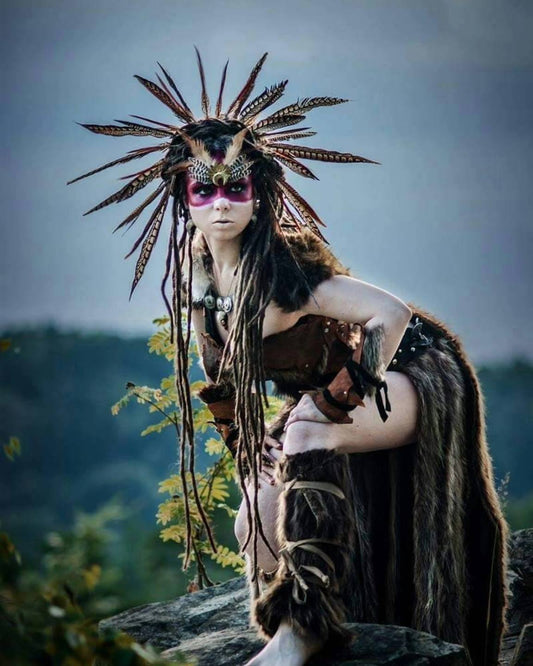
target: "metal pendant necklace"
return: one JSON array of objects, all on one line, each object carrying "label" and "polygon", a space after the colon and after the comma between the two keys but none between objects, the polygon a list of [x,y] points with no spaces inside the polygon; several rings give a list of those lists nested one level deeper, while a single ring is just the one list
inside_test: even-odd
[{"label": "metal pendant necklace", "polygon": [[224,296],[220,296],[215,290],[215,293],[207,293],[204,297],[204,306],[209,309],[214,310],[219,313],[218,319],[223,328],[227,331],[228,329],[228,321],[229,313],[232,312],[234,305],[233,295],[231,295],[238,268],[237,266],[234,271],[232,280],[229,289],[230,295]]}]

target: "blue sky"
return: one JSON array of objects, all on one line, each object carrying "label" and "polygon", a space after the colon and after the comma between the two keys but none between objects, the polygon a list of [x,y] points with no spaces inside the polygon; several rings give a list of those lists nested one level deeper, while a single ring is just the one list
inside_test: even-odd
[{"label": "blue sky", "polygon": [[202,51],[211,91],[214,96],[224,61],[229,57],[228,97],[239,88],[251,67],[265,50],[270,53],[257,88],[289,78],[285,101],[305,96],[330,95],[350,98],[351,104],[312,112],[307,119],[318,133],[308,144],[358,153],[381,162],[381,166],[310,164],[321,180],[317,183],[290,177],[327,223],[326,235],[336,253],[359,276],[435,313],[461,335],[474,361],[503,360],[520,355],[531,357],[531,297],[533,130],[533,6],[529,1],[485,0],[363,0],[243,2],[103,0],[30,2],[11,0],[3,3],[2,52],[4,101],[0,110],[4,138],[4,170],[0,185],[3,201],[0,252],[0,327],[54,322],[63,328],[116,331],[127,335],[149,332],[151,319],[163,313],[159,290],[165,242],[157,250],[131,303],[128,296],[135,259],[122,260],[136,237],[110,233],[129,211],[128,203],[111,207],[84,218],[81,214],[117,188],[116,177],[130,171],[107,172],[67,188],[66,181],[143,143],[140,139],[117,139],[91,135],[74,122],[105,123],[134,113],[172,122],[170,114],[133,79],[133,73],[151,78],[159,61],[170,71],[192,106],[199,112],[199,90],[193,44]]}]

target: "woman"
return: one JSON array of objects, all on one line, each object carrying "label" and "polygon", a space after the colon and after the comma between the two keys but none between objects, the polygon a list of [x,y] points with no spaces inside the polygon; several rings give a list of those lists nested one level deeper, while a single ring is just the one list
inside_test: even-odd
[{"label": "woman", "polygon": [[[164,158],[132,176],[132,180],[92,210],[124,200],[156,178],[162,179],[155,191],[118,226],[132,224],[152,201],[161,196],[133,250],[142,244],[132,289],[137,285],[159,233],[167,205],[172,200],[172,222],[163,290],[175,333],[177,392],[182,415],[182,477],[185,482],[185,452],[188,444],[191,469],[194,465],[192,412],[187,375],[187,353],[191,321],[194,325],[208,382],[200,395],[212,411],[218,428],[236,459],[244,498],[235,531],[249,557],[255,592],[254,617],[264,634],[272,639],[250,665],[302,664],[319,649],[351,640],[343,623],[349,620],[404,624],[465,645],[473,664],[496,664],[503,624],[505,529],[493,487],[477,382],[458,341],[443,325],[378,288],[350,277],[322,243],[317,214],[285,179],[282,165],[303,176],[315,177],[299,158],[335,162],[370,162],[360,156],[300,146],[292,142],[313,133],[295,127],[310,109],[344,102],[334,97],[306,98],[259,119],[261,114],[283,94],[286,80],[248,101],[265,55],[226,112],[222,113],[223,75],[214,113],[210,109],[200,57],[203,119],[197,121],[166,70],[158,84],[138,77],[142,84],[168,106],[183,123],[180,127],[144,119],[149,125],[123,121],[115,126],[85,125],[94,132],[116,135],[145,134],[164,138],[164,143],[135,151],[92,172],[163,150]],[[268,378],[288,402],[266,434],[263,409]],[[165,295],[165,284],[172,273],[172,302]],[[187,304],[187,325],[181,327],[181,304]],[[183,219],[186,231],[177,235]]]}]

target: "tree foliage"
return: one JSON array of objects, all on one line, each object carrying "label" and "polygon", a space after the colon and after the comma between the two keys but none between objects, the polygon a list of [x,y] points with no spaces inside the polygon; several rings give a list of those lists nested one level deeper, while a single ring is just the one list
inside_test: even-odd
[{"label": "tree foliage", "polygon": [[[204,510],[215,533],[217,512],[223,511],[233,518],[236,514],[236,508],[229,503],[232,497],[236,497],[235,466],[232,457],[219,439],[210,438],[204,444],[205,452],[216,460],[204,472],[195,472],[196,482]],[[160,418],[141,432],[143,436],[159,432],[168,427],[174,427],[179,435],[180,416],[175,408],[176,400],[175,378],[173,374],[162,379],[158,388],[128,384],[126,394],[111,408],[114,415],[134,400],[148,408],[149,412],[158,414]],[[196,568],[194,580],[189,589],[201,589],[212,584],[206,565],[206,557],[210,559],[220,567],[230,567],[239,574],[244,572],[245,562],[241,555],[233,551],[228,544],[220,543],[214,553],[207,540],[204,526],[190,490],[189,495],[189,505],[192,523],[192,561]],[[182,481],[179,475],[172,475],[159,484],[159,492],[167,496],[160,504],[157,514],[157,521],[162,527],[160,534],[162,540],[175,542],[180,548],[179,556],[184,557],[184,542],[186,538],[185,517],[185,500]],[[149,352],[165,357],[171,363],[174,358],[174,347],[170,340],[169,322],[167,318],[154,319],[157,329],[148,342]],[[206,406],[195,398],[194,405],[195,432],[204,433],[213,426],[212,417]],[[279,400],[272,398],[267,416],[273,414],[279,407]],[[193,396],[204,382],[192,382],[191,389]],[[194,345],[190,358],[192,364],[197,357],[197,351]],[[187,479],[191,489],[191,477],[189,472]]]}]

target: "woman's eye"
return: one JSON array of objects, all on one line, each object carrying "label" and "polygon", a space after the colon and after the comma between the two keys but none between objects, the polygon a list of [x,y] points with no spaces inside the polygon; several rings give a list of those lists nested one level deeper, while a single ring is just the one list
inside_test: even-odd
[{"label": "woman's eye", "polygon": [[246,187],[247,186],[241,183],[237,183],[230,186],[230,191],[233,193],[240,193],[244,191]]},{"label": "woman's eye", "polygon": [[194,194],[201,196],[208,196],[212,193],[213,189],[213,186],[207,185],[201,185],[195,188],[194,189]]}]

